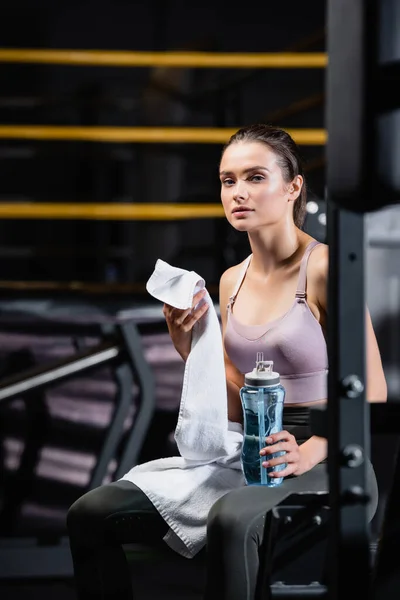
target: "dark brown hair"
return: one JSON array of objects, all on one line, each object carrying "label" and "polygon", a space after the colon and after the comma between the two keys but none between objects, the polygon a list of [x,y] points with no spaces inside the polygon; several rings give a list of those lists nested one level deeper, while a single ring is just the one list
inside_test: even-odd
[{"label": "dark brown hair", "polygon": [[225,152],[226,148],[234,143],[243,142],[257,142],[262,143],[269,147],[277,156],[277,163],[281,169],[283,178],[286,183],[290,183],[297,175],[303,176],[303,185],[299,196],[294,203],[293,214],[294,223],[297,227],[302,228],[305,218],[306,212],[307,192],[305,179],[303,173],[303,169],[302,162],[297,145],[289,134],[285,130],[264,124],[254,124],[240,129],[234,134],[231,137],[224,147],[222,154]]}]

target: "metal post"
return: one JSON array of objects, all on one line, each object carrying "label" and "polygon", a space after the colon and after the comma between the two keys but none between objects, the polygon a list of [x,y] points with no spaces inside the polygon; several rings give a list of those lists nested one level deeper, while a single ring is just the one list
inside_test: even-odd
[{"label": "metal post", "polygon": [[361,598],[367,598],[369,587],[369,530],[366,503],[368,499],[366,488],[367,477],[366,460],[369,455],[369,406],[365,399],[364,271],[363,258],[363,216],[340,209],[329,202],[328,229],[330,262],[328,310],[328,351],[329,357],[328,400],[328,462],[332,516],[330,542],[330,571],[328,583],[330,600],[344,600],[351,591],[348,581],[354,581]]},{"label": "metal post", "polygon": [[[389,193],[381,194],[386,202],[399,202],[400,194],[400,176],[398,167],[400,156],[400,93],[393,93],[393,83],[399,80],[400,74],[400,5],[398,0],[380,0],[378,25],[379,31],[378,49],[380,102],[378,106],[380,113],[377,122],[379,141],[378,172]],[[393,479],[390,492],[386,501],[383,525],[378,545],[377,557],[374,567],[371,598],[378,600],[382,598],[392,599],[400,597],[400,575],[398,558],[400,546],[400,446],[398,437],[397,444],[397,456],[395,462],[390,455],[386,459],[393,464]],[[393,341],[400,349],[400,334],[398,329],[393,332]],[[386,407],[386,413],[397,406],[389,403]]]},{"label": "metal post", "polygon": [[368,103],[366,93],[369,81],[368,62],[373,46],[365,28],[374,4],[368,0],[331,0],[328,4],[328,15],[327,124],[328,132],[327,161],[329,273],[328,308],[328,344],[329,366],[328,391],[328,462],[332,516],[330,540],[330,570],[328,584],[330,600],[344,600],[354,595],[349,580],[355,583],[358,598],[367,598],[369,590],[369,532],[366,503],[368,499],[366,491],[366,458],[369,454],[369,407],[365,397],[365,314],[364,281],[364,213],[372,192],[366,184],[373,162],[371,150],[373,133],[368,123],[371,108]]}]

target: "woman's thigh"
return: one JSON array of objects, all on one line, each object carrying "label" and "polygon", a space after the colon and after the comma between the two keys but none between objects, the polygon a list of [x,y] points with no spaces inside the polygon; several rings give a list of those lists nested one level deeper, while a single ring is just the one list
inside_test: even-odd
[{"label": "woman's thigh", "polygon": [[327,490],[328,482],[325,465],[318,465],[314,468],[300,477],[287,478],[281,485],[276,487],[256,486],[246,486],[231,491],[218,500],[211,510],[209,516],[209,525],[218,514],[218,520],[222,521],[222,525],[231,528],[237,527],[243,531],[247,529],[249,523],[256,521],[258,516],[264,516],[271,509],[276,506],[291,494],[298,492],[323,492]]},{"label": "woman's thigh", "polygon": [[[247,486],[233,490],[221,498],[212,508],[209,515],[209,524],[219,514],[218,520],[230,528],[235,526],[243,531],[247,528],[246,523],[257,522],[257,517],[265,514],[293,493],[323,493],[329,491],[329,478],[326,463],[321,463],[301,476],[286,478],[282,484],[274,488],[262,486]],[[378,490],[376,478],[372,465],[368,460],[367,467],[367,481],[370,500],[368,506],[368,517],[371,521],[377,509],[378,497]]]},{"label": "woman's thigh", "polygon": [[130,482],[124,479],[97,487],[83,495],[70,507],[67,517],[67,526],[70,537],[75,539],[85,537],[85,544],[98,543],[107,538],[117,539],[120,543],[139,542],[153,542],[163,537],[169,528],[154,506],[142,490]]},{"label": "woman's thigh", "polygon": [[260,551],[265,533],[266,514],[294,492],[307,490],[311,492],[324,490],[327,484],[323,465],[319,465],[302,478],[286,478],[282,485],[272,488],[261,486],[248,486],[236,489],[226,494],[215,503],[209,514],[207,526],[207,573],[206,600],[255,600],[260,579],[259,565]]}]

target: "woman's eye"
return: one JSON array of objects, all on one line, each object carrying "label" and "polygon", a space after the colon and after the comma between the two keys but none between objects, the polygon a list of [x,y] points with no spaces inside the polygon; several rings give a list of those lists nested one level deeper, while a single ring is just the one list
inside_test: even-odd
[{"label": "woman's eye", "polygon": [[263,176],[259,175],[254,175],[252,176],[251,176],[250,180],[253,181],[258,182],[263,180],[264,178]]},{"label": "woman's eye", "polygon": [[221,182],[225,185],[232,185],[234,183],[232,179],[226,179]]}]

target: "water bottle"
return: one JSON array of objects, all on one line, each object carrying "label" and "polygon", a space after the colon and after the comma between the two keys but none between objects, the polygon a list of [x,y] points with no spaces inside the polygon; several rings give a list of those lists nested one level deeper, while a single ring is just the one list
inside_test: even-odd
[{"label": "water bottle", "polygon": [[283,409],[285,394],[285,388],[281,385],[279,373],[273,371],[273,361],[264,361],[263,353],[257,353],[256,365],[252,372],[245,374],[245,385],[241,388],[240,393],[244,418],[244,440],[241,453],[241,459],[244,475],[247,485],[265,485],[274,488],[282,483],[284,477],[272,477],[268,475],[273,471],[279,471],[285,468],[286,464],[264,468],[261,462],[286,454],[282,451],[269,455],[260,456],[260,450],[266,446],[265,438],[272,434],[283,430]]}]

